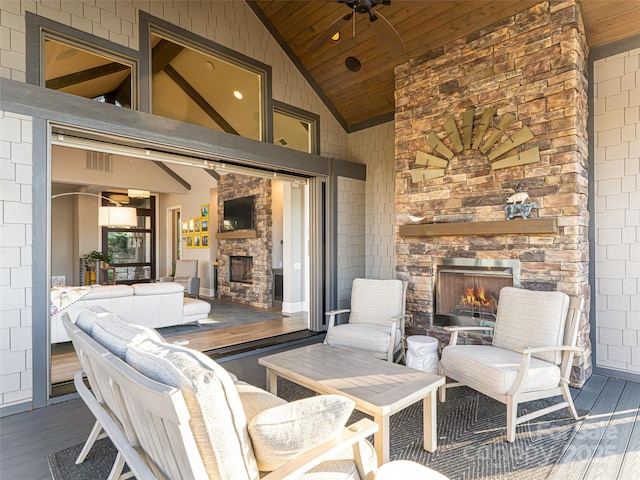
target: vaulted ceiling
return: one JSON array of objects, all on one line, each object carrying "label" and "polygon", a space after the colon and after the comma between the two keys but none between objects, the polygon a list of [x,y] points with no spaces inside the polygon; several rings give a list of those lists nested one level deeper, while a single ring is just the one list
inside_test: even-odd
[{"label": "vaulted ceiling", "polygon": [[[367,14],[356,13],[351,20],[341,19],[352,11],[344,2],[321,0],[252,0],[248,3],[302,71],[348,132],[394,118],[394,68],[398,65],[493,24],[522,11],[540,2],[535,0],[391,0],[389,5],[374,5],[372,11],[377,12],[392,25],[405,45],[405,51],[398,54],[390,52],[388,37],[383,34],[395,35],[380,24],[374,28]],[[636,0],[580,0],[588,45],[593,48],[640,34],[640,1]],[[359,71],[350,71],[345,62],[348,57],[356,57],[362,66]],[[332,41],[329,37],[333,30],[341,32],[340,40]],[[327,40],[319,42],[316,49],[308,47],[320,35]],[[381,30],[383,35],[375,33]]]}]

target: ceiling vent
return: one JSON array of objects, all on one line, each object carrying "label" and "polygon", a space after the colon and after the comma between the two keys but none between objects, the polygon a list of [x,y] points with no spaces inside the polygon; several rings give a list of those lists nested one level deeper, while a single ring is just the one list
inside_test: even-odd
[{"label": "ceiling vent", "polygon": [[111,155],[106,153],[94,151],[85,151],[86,169],[89,170],[110,173],[112,172],[112,162]]}]

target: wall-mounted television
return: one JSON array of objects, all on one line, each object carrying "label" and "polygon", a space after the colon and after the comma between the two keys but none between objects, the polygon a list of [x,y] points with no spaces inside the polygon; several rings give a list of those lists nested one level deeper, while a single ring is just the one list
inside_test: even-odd
[{"label": "wall-mounted television", "polygon": [[229,231],[255,229],[254,214],[254,197],[252,196],[223,201],[223,231]]}]

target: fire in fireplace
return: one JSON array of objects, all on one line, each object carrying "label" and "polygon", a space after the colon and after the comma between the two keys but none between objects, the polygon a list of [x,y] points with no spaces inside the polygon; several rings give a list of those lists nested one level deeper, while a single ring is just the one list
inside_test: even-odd
[{"label": "fire in fireplace", "polygon": [[234,282],[253,284],[253,256],[230,256],[229,281]]},{"label": "fire in fireplace", "polygon": [[492,326],[495,322],[500,289],[506,286],[519,286],[519,260],[487,259],[436,258],[433,263],[434,267],[434,311],[433,326],[440,326],[460,325],[465,326]]}]

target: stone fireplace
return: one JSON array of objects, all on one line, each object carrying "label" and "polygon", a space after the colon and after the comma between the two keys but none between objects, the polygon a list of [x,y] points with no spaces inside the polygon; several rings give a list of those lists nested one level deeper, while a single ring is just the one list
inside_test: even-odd
[{"label": "stone fireplace", "polygon": [[227,174],[220,177],[218,189],[218,211],[223,213],[225,200],[254,196],[254,221],[255,229],[229,232],[224,229],[224,215],[219,215],[217,239],[218,239],[218,290],[220,298],[261,308],[271,308],[273,303],[272,284],[272,209],[271,180],[234,174]]},{"label": "stone fireplace", "polygon": [[486,326],[493,327],[495,322],[500,289],[507,286],[519,286],[519,260],[472,259],[450,258],[433,258],[434,274],[433,303],[434,307],[433,326]]},{"label": "stone fireplace", "polygon": [[251,284],[253,283],[253,256],[229,256],[229,281],[232,282]]},{"label": "stone fireplace", "polygon": [[[519,287],[534,290],[556,290],[583,297],[589,306],[588,222],[587,101],[586,59],[588,54],[579,7],[578,2],[542,2],[521,13],[396,67],[395,161],[396,277],[408,281],[407,306],[414,323],[407,328],[408,334],[432,334],[444,341],[445,333],[438,324],[441,307],[434,305],[434,289],[438,288],[434,274],[441,267],[434,259],[457,258],[473,263],[488,260],[519,264]],[[580,323],[579,344],[585,347],[585,355],[575,361],[571,384],[581,386],[591,373],[588,310]],[[525,200],[532,209],[528,219],[505,217],[508,198],[517,193],[513,206]],[[461,310],[459,293],[455,293],[449,308]],[[490,314],[476,309],[470,316],[477,318]]]}]

